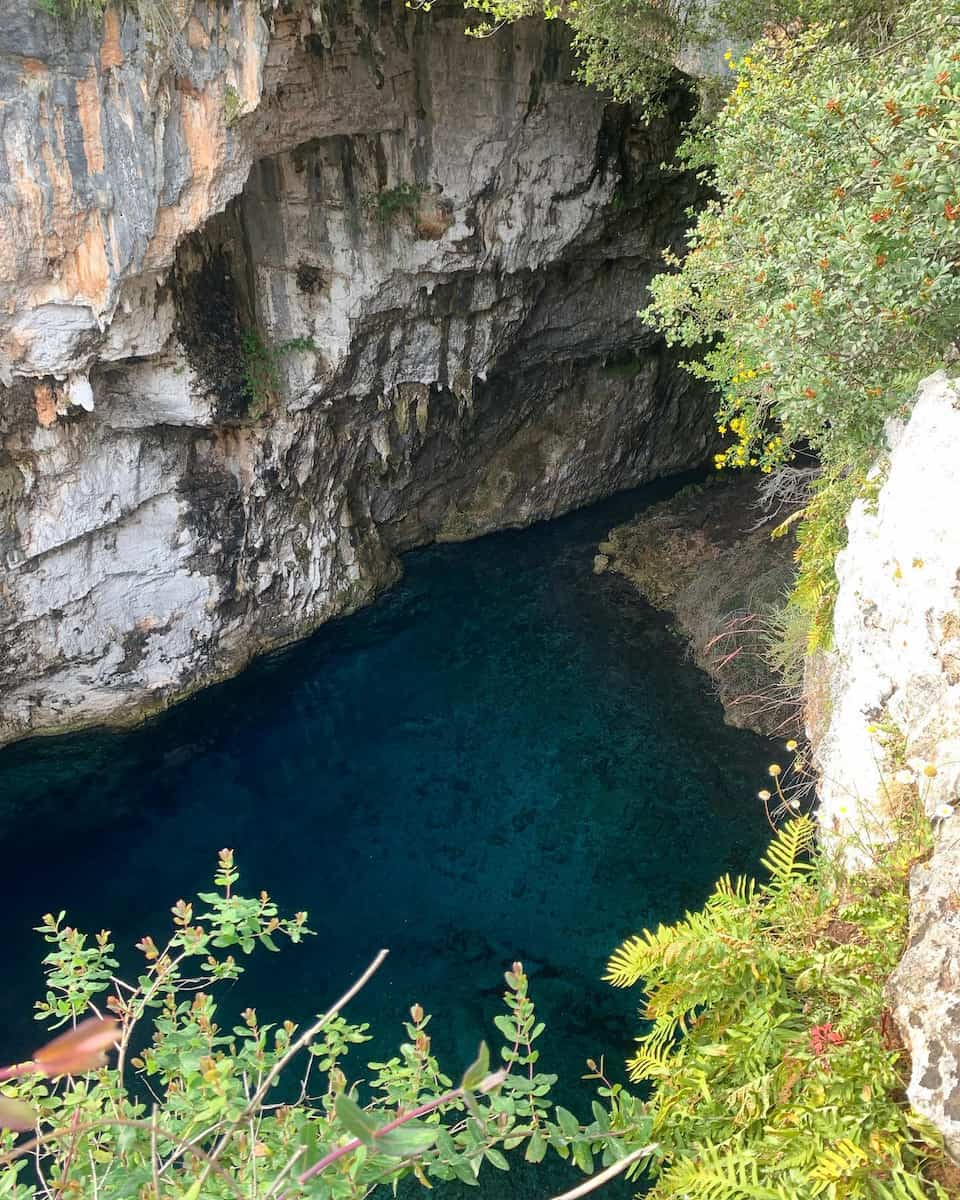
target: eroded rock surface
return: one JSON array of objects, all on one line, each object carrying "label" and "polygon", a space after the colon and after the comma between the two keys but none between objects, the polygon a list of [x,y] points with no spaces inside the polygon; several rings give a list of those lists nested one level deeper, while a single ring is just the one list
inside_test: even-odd
[{"label": "eroded rock surface", "polygon": [[888,426],[889,462],[881,468],[882,485],[876,502],[857,501],[848,518],[849,542],[836,561],[840,588],[834,616],[834,647],[825,664],[823,729],[816,738],[816,761],[820,774],[820,820],[827,833],[850,844],[855,858],[857,844],[887,839],[896,796],[895,770],[929,767],[937,773],[923,776],[921,792],[928,816],[956,801],[960,790],[960,523],[957,519],[957,448],[960,444],[960,402],[956,385],[941,372],[922,383],[909,423]]},{"label": "eroded rock surface", "polygon": [[946,824],[931,860],[914,868],[910,883],[911,922],[908,948],[888,984],[888,993],[895,1018],[911,1054],[912,1069],[908,1095],[914,1108],[932,1120],[944,1135],[948,1151],[960,1163],[960,819]]},{"label": "eroded rock surface", "polygon": [[569,52],[560,27],[525,23],[491,40],[465,39],[463,10],[412,14],[403,5],[261,8],[253,0],[175,5],[173,32],[145,30],[129,13],[109,9],[102,28],[60,29],[20,0],[0,0],[0,145],[0,604],[0,742],[37,732],[134,718],[367,601],[399,574],[398,552],[436,538],[460,538],[557,514],[596,498],[702,461],[710,435],[709,408],[635,314],[664,246],[677,238],[696,189],[689,178],[659,173],[677,135],[676,119],[647,127],[631,112],[571,83]]},{"label": "eroded rock surface", "polygon": [[771,610],[780,606],[795,577],[792,536],[771,539],[771,532],[788,514],[789,510],[766,515],[758,506],[756,476],[712,477],[707,483],[684,489],[674,497],[646,509],[635,520],[613,529],[599,549],[606,562],[597,564],[598,569],[614,569],[630,580],[649,603],[674,613],[679,630],[689,641],[696,662],[714,681],[729,724],[770,735],[787,736],[796,732],[799,713],[799,689],[788,684],[769,666],[766,655],[766,625]]},{"label": "eroded rock surface", "polygon": [[913,868],[910,887],[910,934],[908,948],[888,984],[888,1000],[912,1059],[909,1101],[940,1128],[954,1157],[960,1160],[960,684],[960,523],[957,519],[957,448],[960,444],[960,391],[942,371],[923,382],[909,422],[888,427],[889,461],[878,478],[879,494],[874,504],[858,500],[848,517],[849,543],[838,559],[839,594],[834,618],[835,650],[822,661],[808,689],[817,711],[814,745],[819,781],[821,829],[828,844],[840,849],[852,867],[869,861],[872,847],[893,837],[895,822],[921,803],[934,826],[934,850],[930,860]]}]

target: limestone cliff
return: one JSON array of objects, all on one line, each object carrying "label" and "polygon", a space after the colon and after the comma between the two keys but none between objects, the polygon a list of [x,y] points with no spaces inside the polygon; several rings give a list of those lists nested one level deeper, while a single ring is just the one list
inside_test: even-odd
[{"label": "limestone cliff", "polygon": [[677,238],[696,187],[689,178],[659,172],[676,136],[676,120],[645,126],[634,113],[574,84],[562,29],[529,22],[485,41],[464,38],[462,9],[414,13],[398,3],[261,4],[256,0],[177,0],[161,22],[111,6],[101,25],[62,26],[25,0],[0,1],[0,743],[36,732],[134,718],[363,603],[398,576],[398,552],[436,538],[461,538],[547,516],[702,460],[710,437],[709,409],[635,314],[664,246]]},{"label": "limestone cliff", "polygon": [[912,1074],[908,1092],[912,1105],[942,1128],[950,1152],[960,1161],[960,710],[960,524],[957,519],[957,457],[960,446],[960,391],[942,372],[923,383],[909,423],[889,426],[890,458],[880,467],[878,499],[856,502],[848,520],[849,543],[838,559],[839,594],[835,614],[835,650],[811,668],[808,686],[820,800],[819,817],[827,844],[839,845],[851,861],[868,861],[871,844],[889,838],[893,824],[920,803],[934,824],[934,851],[929,861],[915,866],[911,878],[911,927],[908,948],[888,987],[889,1002],[911,1055]]}]

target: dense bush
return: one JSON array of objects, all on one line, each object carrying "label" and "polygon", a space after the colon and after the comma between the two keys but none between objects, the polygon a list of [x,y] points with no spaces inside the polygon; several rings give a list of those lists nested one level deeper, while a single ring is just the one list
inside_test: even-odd
[{"label": "dense bush", "polygon": [[[398,1056],[368,1066],[363,1087],[348,1080],[347,1052],[368,1040],[367,1026],[348,1023],[340,1011],[359,989],[357,984],[316,1022],[302,1029],[290,1021],[266,1022],[249,1007],[232,1027],[219,1026],[216,994],[242,974],[239,956],[307,936],[306,913],[283,919],[266,892],[250,899],[232,893],[237,877],[231,852],[221,851],[216,891],[200,894],[198,907],[180,900],[173,908],[173,932],[161,944],[146,936],[137,947],[143,958],[142,974],[122,983],[108,932],[89,938],[64,923],[63,914],[45,917],[47,992],[37,1014],[47,1024],[79,1028],[39,1050],[30,1061],[0,1072],[0,1195],[25,1200],[35,1194],[28,1175],[35,1168],[48,1194],[116,1200],[260,1200],[306,1196],[358,1200],[374,1188],[412,1174],[422,1183],[447,1179],[475,1186],[482,1166],[508,1170],[507,1152],[521,1147],[528,1161],[538,1162],[550,1150],[589,1173],[596,1163],[617,1172],[645,1155],[650,1123],[631,1094],[604,1080],[588,1123],[549,1099],[556,1077],[539,1071],[536,1042],[542,1032],[519,962],[506,974],[505,1012],[494,1021],[503,1037],[499,1069],[491,1067],[485,1046],[456,1087],[432,1055],[426,1012],[414,1003]],[[106,1065],[104,1049],[117,1044],[117,1065]],[[17,1143],[15,1131],[34,1128],[37,1136]],[[113,1018],[81,1020],[105,1008]]]},{"label": "dense bush", "polygon": [[[664,89],[677,84],[676,66],[695,68],[702,57],[709,59],[718,42],[751,42],[769,28],[785,29],[830,20],[844,40],[875,39],[897,8],[896,0],[755,0],[581,0],[571,3],[560,0],[465,0],[467,7],[483,15],[469,32],[487,37],[508,22],[530,15],[562,20],[571,27],[581,80],[612,94],[618,100],[634,100],[654,109]],[[709,79],[698,80],[707,94],[714,92]],[[431,8],[429,1],[413,0],[412,7]]]},{"label": "dense bush", "polygon": [[828,40],[829,29],[815,28],[795,37],[768,39],[733,65],[737,84],[709,131],[689,139],[680,155],[685,164],[704,167],[719,196],[698,217],[678,273],[661,275],[653,284],[653,301],[645,313],[674,343],[711,349],[695,368],[721,392],[720,422],[737,440],[720,461],[738,466],[757,464],[769,470],[804,441],[835,463],[877,453],[883,419],[911,394],[917,375],[938,361],[960,318],[960,282],[955,267],[960,248],[960,45],[952,20],[960,19],[957,0],[917,0],[904,8],[877,47]]},{"label": "dense bush", "polygon": [[723,878],[702,910],[626,942],[611,960],[609,978],[618,987],[642,983],[649,1026],[630,1065],[633,1079],[652,1081],[653,1135],[661,1148],[652,1163],[653,1197],[692,1200],[930,1200],[950,1195],[937,1178],[951,1178],[937,1134],[908,1108],[903,1089],[909,1067],[884,1004],[884,982],[904,949],[907,927],[906,871],[925,843],[922,820],[905,822],[899,843],[875,856],[875,866],[852,877],[839,879],[822,852],[808,858],[815,827],[807,817],[785,824],[767,854],[768,883]]},{"label": "dense bush", "polygon": [[689,369],[714,385],[719,396],[718,423],[734,441],[717,456],[717,466],[774,470],[802,447],[816,451],[826,471],[799,531],[800,584],[794,600],[811,618],[811,647],[827,640],[834,589],[833,558],[843,543],[845,514],[881,450],[884,418],[905,408],[921,375],[938,364],[960,321],[960,54],[958,0],[913,0],[890,17],[880,5],[854,36],[837,37],[837,24],[772,33],[732,65],[736,84],[713,124],[690,137],[681,150],[681,164],[701,169],[717,192],[688,235],[688,253],[654,281],[645,317],[673,342],[696,351]]}]

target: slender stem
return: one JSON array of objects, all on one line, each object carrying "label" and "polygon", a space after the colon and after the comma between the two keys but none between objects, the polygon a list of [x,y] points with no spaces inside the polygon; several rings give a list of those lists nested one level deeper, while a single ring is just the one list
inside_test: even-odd
[{"label": "slender stem", "polygon": [[578,1200],[578,1198],[588,1194],[623,1172],[636,1161],[653,1153],[658,1147],[658,1143],[651,1143],[628,1154],[622,1159],[597,1174],[592,1176],[583,1183],[568,1191],[552,1198],[552,1200]]},{"label": "slender stem", "polygon": [[0,1069],[0,1081],[4,1081],[29,1075],[38,1073],[43,1074],[42,1068],[36,1063],[32,1061],[29,1061]]},{"label": "slender stem", "polygon": [[[400,1127],[409,1121],[428,1114],[445,1105],[463,1097],[464,1089],[460,1087],[395,1118],[374,1131],[371,1135],[375,1140]],[[358,1149],[363,1144],[361,1138],[355,1138],[330,1152],[297,1178],[298,1184],[303,1184],[321,1173],[327,1166]]]},{"label": "slender stem", "polygon": [[[100,1120],[60,1129],[54,1130],[47,1134],[39,1135],[20,1144],[10,1151],[0,1156],[0,1166],[8,1165],[23,1155],[70,1134],[77,1135],[108,1127],[115,1126],[139,1129],[153,1133],[155,1123],[141,1120],[117,1118],[105,1118]],[[216,1173],[241,1200],[245,1200],[243,1194],[231,1177],[216,1164],[209,1155],[194,1144],[183,1147]],[[162,1131],[162,1135],[166,1140],[175,1141],[175,1136]]]},{"label": "slender stem", "polygon": [[62,1200],[64,1190],[77,1148],[77,1135],[76,1131],[79,1124],[79,1119],[80,1113],[79,1109],[75,1109],[71,1128],[73,1132],[67,1157],[60,1175],[60,1184],[57,1191],[57,1200]]},{"label": "slender stem", "polygon": [[297,1053],[312,1042],[321,1029],[362,989],[379,968],[389,953],[388,949],[382,949],[354,984],[312,1025],[291,1045],[281,1059],[275,1063],[238,1117],[228,1124],[210,1153],[208,1163],[200,1178],[198,1192],[202,1192],[203,1184],[225,1148],[230,1138],[238,1127],[260,1108],[265,1097],[283,1070]]}]

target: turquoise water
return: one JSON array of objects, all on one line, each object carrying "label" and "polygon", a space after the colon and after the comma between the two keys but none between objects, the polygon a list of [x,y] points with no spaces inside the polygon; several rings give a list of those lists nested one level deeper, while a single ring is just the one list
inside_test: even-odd
[{"label": "turquoise water", "polygon": [[386,965],[352,1007],[351,1016],[376,1024],[373,1059],[399,1037],[399,1024],[413,1000],[434,1012],[434,1045],[455,1075],[470,1061],[498,1006],[504,968],[522,958],[547,1029],[541,1064],[568,1079],[563,1099],[583,1112],[590,1097],[579,1079],[586,1057],[604,1055],[616,1074],[635,1033],[636,997],[601,983],[606,956],[625,935],[699,904],[720,872],[752,870],[765,840],[763,816],[753,799],[772,754],[768,742],[725,726],[707,680],[690,665],[664,617],[641,603],[622,579],[591,573],[596,543],[615,524],[667,490],[661,486],[618,498],[556,522],[409,555],[404,581],[379,602],[130,733],[99,732],[17,745],[0,754],[0,794],[5,812],[27,816],[5,840],[3,985],[0,989],[0,1060],[21,1058],[38,1040],[29,1009],[41,989],[39,939],[29,931],[43,912],[63,908],[80,928],[110,928],[123,948],[149,931],[159,942],[171,902],[208,885],[219,846],[234,846],[247,894],[267,887],[285,908],[308,908],[316,939],[254,962],[230,1002],[256,1005],[262,1020],[304,1019],[326,1007],[384,945],[392,950]]}]

